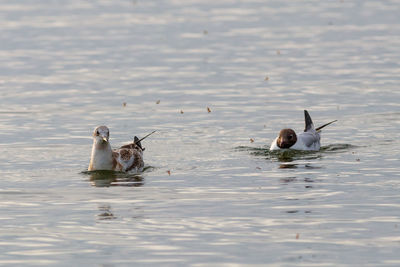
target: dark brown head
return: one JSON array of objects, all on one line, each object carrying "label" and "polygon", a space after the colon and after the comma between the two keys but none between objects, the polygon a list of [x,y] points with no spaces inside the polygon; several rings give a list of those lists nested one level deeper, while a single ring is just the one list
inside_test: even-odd
[{"label": "dark brown head", "polygon": [[289,148],[294,145],[297,141],[297,137],[295,131],[291,129],[282,129],[279,134],[278,140],[277,141],[277,145],[278,147],[283,149],[285,148]]}]

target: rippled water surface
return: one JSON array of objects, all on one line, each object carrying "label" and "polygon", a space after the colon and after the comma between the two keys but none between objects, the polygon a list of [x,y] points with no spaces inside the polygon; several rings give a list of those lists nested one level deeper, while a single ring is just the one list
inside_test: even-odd
[{"label": "rippled water surface", "polygon": [[[400,266],[400,87],[400,7],[397,1],[235,1],[231,0],[211,1],[121,1],[50,1],[6,0],[0,2],[0,150],[0,264],[85,266],[156,265],[289,265],[304,266],[377,265]],[[155,130],[156,134],[144,140],[146,170],[139,175],[103,172],[87,173],[93,127],[104,123],[110,128],[112,145],[117,146]],[[267,148],[282,127],[290,127],[300,132],[304,128],[303,109],[309,110],[316,126],[338,119],[322,132],[322,151],[307,153],[270,153]]]}]

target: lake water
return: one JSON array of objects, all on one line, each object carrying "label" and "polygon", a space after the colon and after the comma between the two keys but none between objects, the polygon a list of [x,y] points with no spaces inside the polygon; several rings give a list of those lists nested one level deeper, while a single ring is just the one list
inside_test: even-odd
[{"label": "lake water", "polygon": [[[0,265],[114,266],[143,265],[200,266],[247,265],[340,266],[348,265],[400,266],[400,63],[400,7],[397,1],[263,1],[259,0],[121,1],[57,1],[5,0],[0,3],[1,40],[0,45]],[[139,175],[85,173],[89,162],[94,127],[102,123],[110,128],[112,145],[116,147],[156,129],[156,133],[143,141],[147,170]],[[303,109],[309,110],[316,126],[338,119],[323,131],[321,152],[284,155],[270,154],[267,148],[281,128],[288,127],[301,131],[304,126]]]}]

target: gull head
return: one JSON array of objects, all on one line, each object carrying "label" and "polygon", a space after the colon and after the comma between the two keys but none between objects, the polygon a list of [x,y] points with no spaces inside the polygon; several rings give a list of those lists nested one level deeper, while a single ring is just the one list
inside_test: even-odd
[{"label": "gull head", "polygon": [[94,129],[93,136],[94,142],[97,144],[104,144],[108,143],[109,139],[109,131],[108,127],[104,126],[99,126]]},{"label": "gull head", "polygon": [[289,148],[294,145],[297,141],[297,137],[295,131],[291,129],[282,129],[279,134],[279,136],[277,140],[277,146],[282,149],[287,148]]}]

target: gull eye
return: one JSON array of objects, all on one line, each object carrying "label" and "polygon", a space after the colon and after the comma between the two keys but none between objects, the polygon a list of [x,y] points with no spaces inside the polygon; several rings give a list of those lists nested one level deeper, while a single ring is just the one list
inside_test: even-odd
[{"label": "gull eye", "polygon": [[293,137],[293,135],[289,135],[288,138],[290,141]]},{"label": "gull eye", "polygon": [[96,131],[96,135],[99,135],[99,131]]}]

